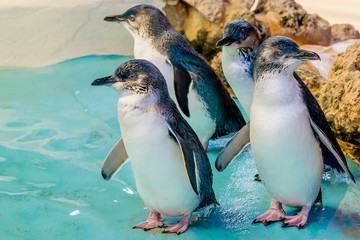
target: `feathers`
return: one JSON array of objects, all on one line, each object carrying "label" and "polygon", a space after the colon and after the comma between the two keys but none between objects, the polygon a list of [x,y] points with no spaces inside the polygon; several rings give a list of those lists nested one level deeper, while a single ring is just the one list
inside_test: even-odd
[{"label": "feathers", "polygon": [[[316,134],[320,139],[321,144],[320,145],[324,159],[324,163],[334,168],[340,172],[346,171],[349,175],[351,179],[355,182],[355,180],[353,176],[348,168],[346,160],[344,155],[330,127],[322,110],[317,101],[310,91],[300,78],[295,72],[294,77],[297,81],[299,86],[301,89],[304,102],[308,109],[312,123],[312,127]],[[331,154],[328,154],[330,150]]]}]

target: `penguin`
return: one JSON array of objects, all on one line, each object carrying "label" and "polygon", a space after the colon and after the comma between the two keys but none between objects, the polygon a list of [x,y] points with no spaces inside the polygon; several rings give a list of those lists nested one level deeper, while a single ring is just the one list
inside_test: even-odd
[{"label": "penguin", "polygon": [[[355,180],[347,165],[346,160],[329,126],[323,113],[316,100],[306,86],[294,72],[301,63],[308,60],[321,60],[317,53],[301,49],[291,38],[280,36],[273,36],[264,41],[256,52],[253,65],[253,70],[255,86],[250,115],[251,121],[249,129],[253,155],[256,167],[268,192],[272,198],[269,210],[255,219],[253,223],[261,222],[265,225],[278,221],[283,221],[282,227],[296,226],[300,229],[306,224],[309,212],[314,202],[321,197],[321,188],[323,168],[323,159],[320,145],[321,141],[333,154],[342,168],[355,183]],[[284,216],[282,204],[295,207],[302,207],[301,211],[295,216]]]},{"label": "penguin", "polygon": [[[149,217],[146,221],[133,226],[145,230],[164,226],[161,215],[174,217],[183,216],[176,224],[166,226],[164,232],[181,234],[189,227],[191,213],[204,207],[218,204],[212,187],[212,171],[207,155],[195,133],[179,112],[175,104],[169,95],[165,79],[156,66],[145,60],[131,60],[119,66],[111,76],[98,79],[92,82],[93,86],[103,85],[110,86],[118,92],[119,96],[117,109],[121,132],[123,138],[118,143],[126,149],[123,157],[115,161],[116,157],[119,153],[111,153],[102,169],[104,179],[113,174],[116,167],[121,167],[127,157],[130,161],[134,174],[137,190],[146,205],[150,210]],[[122,148],[116,147],[117,151]]]},{"label": "penguin", "polygon": [[[226,24],[224,31],[224,35],[222,39],[218,41],[217,46],[222,46],[222,65],[223,71],[228,82],[234,91],[243,109],[242,113],[247,123],[237,134],[235,134],[222,150],[218,156],[215,165],[218,171],[223,171],[231,162],[238,155],[250,144],[250,127],[249,116],[254,91],[253,68],[254,57],[258,47],[261,43],[261,39],[254,28],[249,22],[242,20],[236,20]],[[344,172],[343,167],[340,165],[335,156],[322,142],[320,142],[324,163],[324,168],[329,171],[329,167],[340,173]],[[317,117],[324,122],[324,126],[327,130],[327,134],[333,135],[328,125],[320,107],[315,99],[308,90],[307,86],[302,86],[311,100],[311,105],[316,106],[316,111],[321,112],[321,116]],[[304,84],[294,72],[294,77],[299,80],[299,84]],[[261,180],[257,173],[254,180]],[[337,150],[341,152],[340,148]]]},{"label": "penguin", "polygon": [[248,22],[244,20],[236,20],[230,22],[225,25],[223,38],[218,41],[216,47],[222,47],[222,68],[226,79],[230,86],[233,90],[242,108],[241,111],[246,122],[249,122],[250,118],[250,110],[254,87],[254,83],[252,75],[252,64],[257,47],[261,44],[261,40],[255,28]]},{"label": "penguin", "polygon": [[197,134],[205,149],[209,148],[208,147],[209,138],[216,138],[235,133],[245,125],[245,121],[241,113],[220,79],[215,72],[210,66],[191,46],[182,35],[177,32],[171,25],[162,11],[151,5],[142,4],[131,8],[121,15],[109,16],[105,17],[105,21],[122,23],[132,35],[134,39],[134,57],[137,59],[144,59],[150,61],[160,70],[167,82],[170,96],[176,103],[184,117]]}]

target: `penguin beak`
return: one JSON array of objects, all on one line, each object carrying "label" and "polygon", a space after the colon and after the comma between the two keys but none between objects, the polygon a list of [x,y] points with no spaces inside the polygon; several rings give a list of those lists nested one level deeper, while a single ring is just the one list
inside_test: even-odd
[{"label": "penguin beak", "polygon": [[300,49],[300,51],[294,55],[292,57],[296,59],[303,60],[301,61],[314,60],[321,60],[320,56],[317,53],[310,51],[302,49]]},{"label": "penguin beak", "polygon": [[218,47],[227,46],[231,44],[235,41],[234,39],[227,36],[225,36],[217,42],[216,47]]},{"label": "penguin beak", "polygon": [[121,16],[123,15],[114,15],[112,16],[107,16],[103,19],[106,21],[111,22],[119,22],[124,21],[127,19]]},{"label": "penguin beak", "polygon": [[117,81],[111,77],[113,76],[108,76],[106,77],[100,78],[95,80],[90,84],[94,86],[105,85],[111,85]]}]

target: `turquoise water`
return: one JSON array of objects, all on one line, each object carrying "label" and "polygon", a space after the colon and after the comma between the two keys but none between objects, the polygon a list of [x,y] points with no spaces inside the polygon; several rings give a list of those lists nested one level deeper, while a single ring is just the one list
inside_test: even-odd
[{"label": "turquoise water", "polygon": [[[131,229],[135,224],[146,220],[148,212],[136,190],[130,166],[125,166],[109,183],[103,180],[100,173],[102,161],[120,136],[116,110],[117,95],[112,89],[104,87],[91,87],[91,81],[97,78],[110,75],[119,64],[130,58],[115,56],[93,56],[71,60],[43,68],[34,69],[0,70],[0,239],[182,239],[351,239],[360,238],[360,186],[353,184],[334,184],[329,181],[324,181],[323,188],[324,207],[316,207],[310,213],[308,224],[304,229],[288,228],[282,230],[280,222],[265,227],[261,224],[251,224],[254,218],[267,210],[271,200],[261,183],[252,181],[256,172],[249,149],[242,154],[222,173],[214,172],[214,190],[221,205],[210,217],[197,221],[198,213],[193,218],[193,222],[188,231],[179,236],[160,234],[161,230],[144,231]],[[359,183],[360,173],[356,165],[350,162],[350,167]],[[218,151],[213,151],[208,153],[213,167]],[[284,207],[287,214],[295,214],[297,209]],[[179,219],[164,217],[165,223],[174,223]]]}]

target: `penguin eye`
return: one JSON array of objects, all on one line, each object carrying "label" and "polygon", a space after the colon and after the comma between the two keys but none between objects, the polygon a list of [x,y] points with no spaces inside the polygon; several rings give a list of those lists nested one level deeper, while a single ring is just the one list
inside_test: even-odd
[{"label": "penguin eye", "polygon": [[275,51],[274,53],[275,57],[281,57],[283,54],[283,52],[279,51]]},{"label": "penguin eye", "polygon": [[135,18],[132,14],[129,18],[130,21],[134,22],[135,20]]},{"label": "penguin eye", "polygon": [[136,77],[137,76],[133,73],[129,75],[128,78],[134,80]]}]

